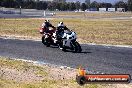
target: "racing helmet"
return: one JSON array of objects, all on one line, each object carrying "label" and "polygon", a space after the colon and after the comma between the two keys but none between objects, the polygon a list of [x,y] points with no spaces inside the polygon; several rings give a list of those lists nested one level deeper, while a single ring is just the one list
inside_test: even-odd
[{"label": "racing helmet", "polygon": [[59,22],[58,26],[64,26],[64,23],[63,22]]},{"label": "racing helmet", "polygon": [[49,20],[45,20],[45,23],[49,23],[50,21]]}]

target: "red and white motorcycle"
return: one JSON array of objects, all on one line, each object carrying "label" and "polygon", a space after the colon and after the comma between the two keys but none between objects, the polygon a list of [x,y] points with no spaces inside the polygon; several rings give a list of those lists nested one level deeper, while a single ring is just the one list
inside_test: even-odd
[{"label": "red and white motorcycle", "polygon": [[57,45],[56,40],[57,42],[56,37],[53,36],[53,33],[55,33],[55,29],[48,29],[50,30],[46,33],[47,32],[43,32],[43,29],[40,29],[40,33],[42,34],[42,43],[48,47],[50,47],[50,45],[58,46]]}]

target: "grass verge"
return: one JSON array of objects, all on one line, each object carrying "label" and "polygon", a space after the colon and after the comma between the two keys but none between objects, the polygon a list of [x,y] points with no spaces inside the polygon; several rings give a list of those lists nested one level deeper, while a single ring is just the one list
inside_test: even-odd
[{"label": "grass verge", "polygon": [[[81,86],[77,84],[74,76],[77,74],[75,74],[73,75],[70,73],[75,73],[76,70],[69,69],[63,68],[63,69],[61,68],[47,65],[37,65],[32,63],[10,59],[11,58],[0,57],[0,88],[131,88],[132,86],[131,84],[87,84],[83,86]],[[72,76],[74,77],[70,78],[71,74]],[[66,74],[67,72],[67,76]]]},{"label": "grass verge", "polygon": [[[96,84],[88,84],[83,86],[79,86],[76,82],[75,79],[72,78],[68,79],[60,79],[59,77],[56,79],[52,78],[53,75],[54,77],[54,74],[51,75],[51,71],[50,73],[49,69],[53,69],[52,67],[34,65],[33,63],[26,62],[14,60],[9,58],[0,57],[0,88],[99,88],[103,87],[103,86]],[[55,74],[56,75],[57,73],[59,76],[60,72],[56,72]],[[65,72],[63,74],[68,70],[66,69],[62,69],[63,71],[65,70]],[[71,69],[70,71],[72,72]],[[56,69],[55,67],[54,69]]]},{"label": "grass verge", "polygon": [[119,17],[131,17],[132,15],[132,13],[130,12],[70,12],[66,11],[68,12],[57,12],[57,14],[55,15],[60,16],[74,16],[72,17],[76,16],[84,18],[91,17],[92,17],[95,18],[93,17],[97,18],[95,17],[100,18],[106,18]]},{"label": "grass verge", "polygon": [[[132,45],[132,19],[124,19],[120,20],[112,19],[76,19],[71,18],[69,19],[63,19],[59,18],[55,19],[55,18],[51,20],[51,23],[56,26],[59,21],[63,21],[68,28],[74,30],[77,34],[79,41],[80,42],[85,43],[89,43],[106,44],[123,45]],[[40,38],[42,36],[40,35],[38,30],[42,23],[43,23],[44,19],[32,19],[30,18],[26,19],[20,18],[22,19],[0,19],[0,36],[12,35],[15,36],[21,36],[33,38]]]}]

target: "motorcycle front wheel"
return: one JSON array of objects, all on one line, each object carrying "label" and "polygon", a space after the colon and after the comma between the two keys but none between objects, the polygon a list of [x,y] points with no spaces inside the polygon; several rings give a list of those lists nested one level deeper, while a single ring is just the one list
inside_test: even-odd
[{"label": "motorcycle front wheel", "polygon": [[48,47],[50,47],[50,42],[49,44],[48,39],[49,38],[45,39],[44,35],[42,38],[42,43]]},{"label": "motorcycle front wheel", "polygon": [[46,42],[44,36],[42,38],[42,42],[45,46],[46,44]]},{"label": "motorcycle front wheel", "polygon": [[72,41],[73,51],[73,52],[78,53],[79,53],[83,50],[82,49],[80,45],[77,41],[73,42]]}]

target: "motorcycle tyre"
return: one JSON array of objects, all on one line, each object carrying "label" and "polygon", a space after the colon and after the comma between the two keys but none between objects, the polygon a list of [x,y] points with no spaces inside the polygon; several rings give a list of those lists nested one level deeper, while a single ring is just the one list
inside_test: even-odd
[{"label": "motorcycle tyre", "polygon": [[45,46],[46,44],[46,42],[43,36],[42,38],[42,42]]},{"label": "motorcycle tyre", "polygon": [[75,53],[79,53],[83,50],[82,49],[79,43],[77,42],[73,42],[75,43],[72,43],[73,48],[73,52]]},{"label": "motorcycle tyre", "polygon": [[49,43],[47,38],[46,41],[44,37],[42,37],[42,38],[42,42],[46,47],[50,47],[50,43]]}]

